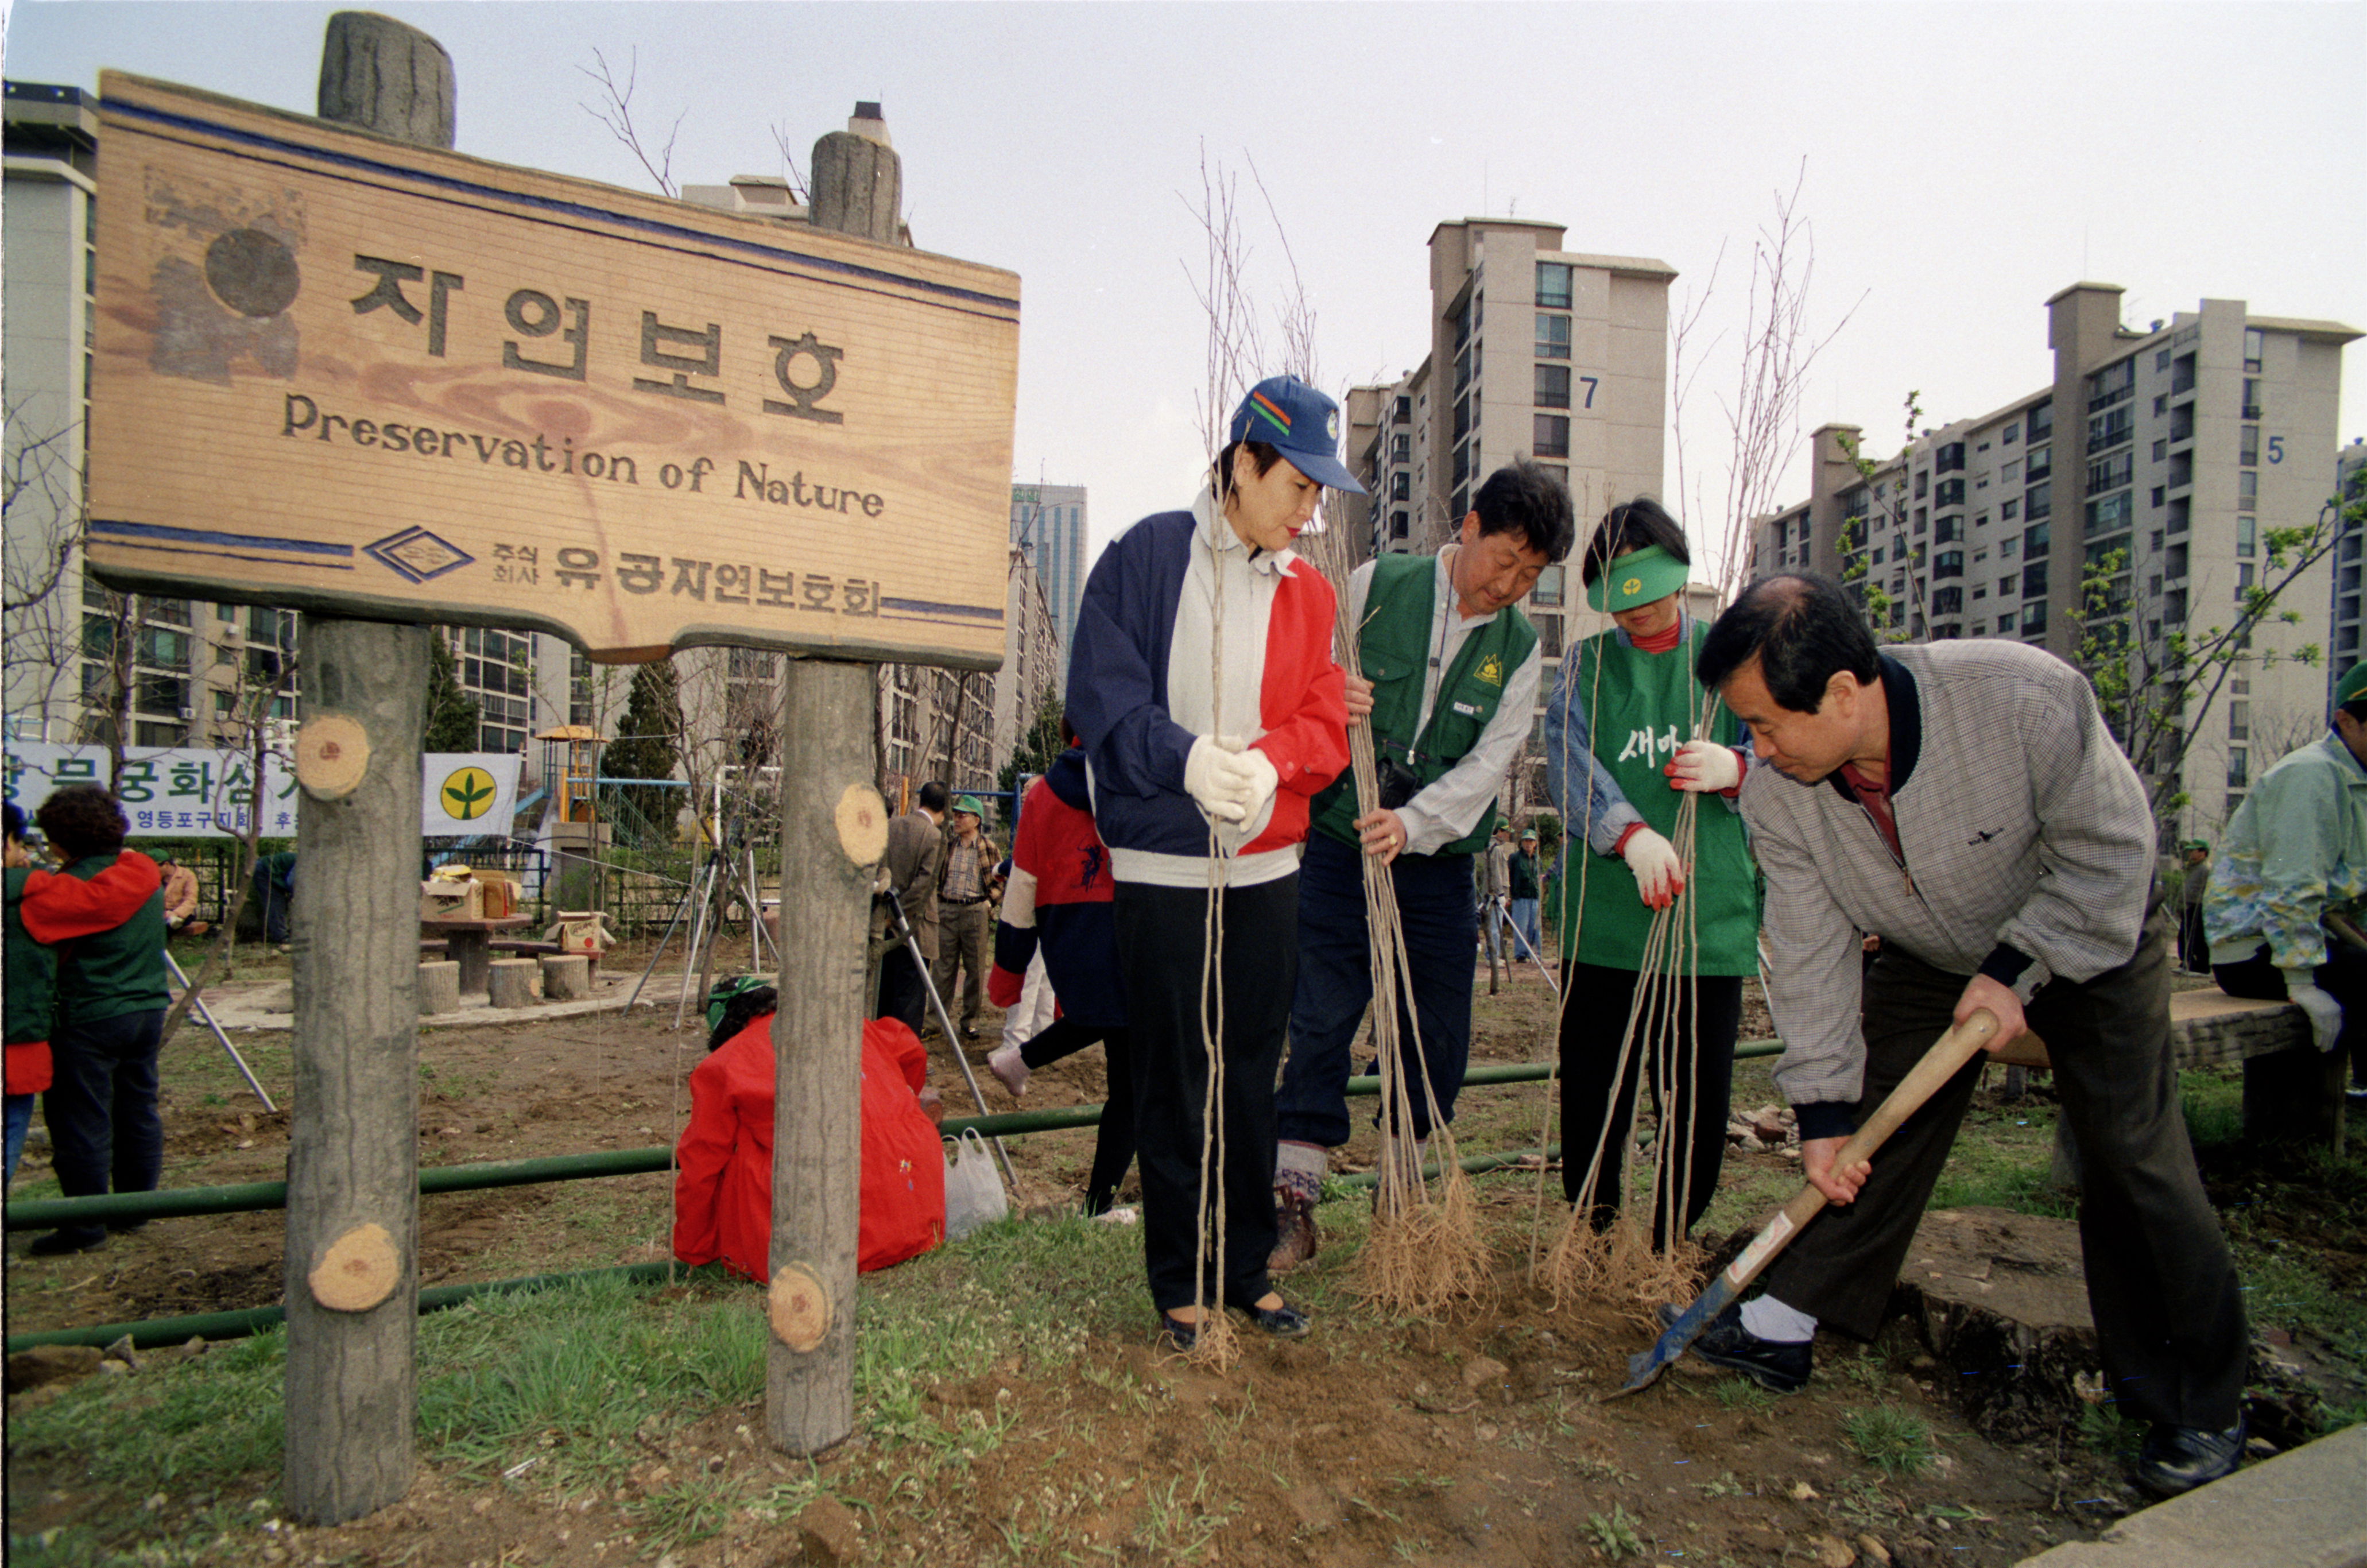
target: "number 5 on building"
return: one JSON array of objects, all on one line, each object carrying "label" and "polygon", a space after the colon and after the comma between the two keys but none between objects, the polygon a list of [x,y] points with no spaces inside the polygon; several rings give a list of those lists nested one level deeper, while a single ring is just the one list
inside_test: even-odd
[{"label": "number 5 on building", "polygon": [[2267,449],[2268,461],[2271,464],[2281,464],[2284,456],[2282,436],[2272,436],[2268,439]]}]

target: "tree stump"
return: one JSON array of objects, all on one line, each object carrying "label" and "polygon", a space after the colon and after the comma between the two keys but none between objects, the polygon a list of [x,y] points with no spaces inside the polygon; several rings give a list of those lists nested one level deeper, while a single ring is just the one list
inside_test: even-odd
[{"label": "tree stump", "polygon": [[538,960],[530,959],[494,960],[489,966],[488,991],[492,1006],[498,1009],[512,1009],[532,1006],[537,999],[536,983],[538,974]]},{"label": "tree stump", "polygon": [[584,955],[542,956],[539,961],[543,997],[550,1001],[582,999],[591,994],[590,960]]},{"label": "tree stump", "polygon": [[2082,1403],[2073,1387],[2075,1376],[2096,1374],[2101,1365],[2076,1222],[1987,1208],[1927,1211],[1893,1292],[1892,1311],[1906,1311],[1945,1370],[1942,1377],[1976,1428],[1997,1440],[2018,1440],[2055,1430],[2067,1421],[2076,1422]]},{"label": "tree stump", "polygon": [[460,994],[460,966],[456,960],[423,960],[418,967],[418,1011],[423,1017],[448,1013],[459,1010]]}]

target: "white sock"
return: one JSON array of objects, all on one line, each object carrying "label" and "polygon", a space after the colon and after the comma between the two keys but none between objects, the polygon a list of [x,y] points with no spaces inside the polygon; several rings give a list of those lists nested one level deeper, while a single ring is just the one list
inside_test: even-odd
[{"label": "white sock", "polygon": [[1777,1343],[1805,1343],[1813,1339],[1818,1320],[1812,1315],[1801,1312],[1767,1294],[1744,1302],[1740,1310],[1740,1320],[1745,1329],[1758,1338]]}]

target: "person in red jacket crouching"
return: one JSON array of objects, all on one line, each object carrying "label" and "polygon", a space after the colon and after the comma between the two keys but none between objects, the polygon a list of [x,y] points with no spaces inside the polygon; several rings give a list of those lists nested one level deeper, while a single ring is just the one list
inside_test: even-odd
[{"label": "person in red jacket crouching", "polygon": [[[776,1062],[771,1037],[775,1001],[771,987],[748,994],[760,1011],[730,1033],[691,1074],[692,1118],[678,1144],[674,1252],[682,1262],[695,1266],[720,1259],[729,1269],[760,1282],[768,1278]],[[892,1266],[936,1246],[945,1233],[945,1159],[930,1108],[936,1093],[926,1087],[926,1053],[915,1033],[897,1019],[867,1021],[863,1029],[858,1270],[866,1272]]]}]

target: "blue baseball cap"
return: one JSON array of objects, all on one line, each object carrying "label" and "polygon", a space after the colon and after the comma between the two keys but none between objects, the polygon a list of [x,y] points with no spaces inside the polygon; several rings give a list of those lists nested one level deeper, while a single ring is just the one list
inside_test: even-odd
[{"label": "blue baseball cap", "polygon": [[1332,399],[1293,377],[1285,375],[1263,380],[1246,396],[1230,420],[1229,441],[1259,440],[1275,448],[1301,474],[1323,486],[1363,495],[1365,488],[1339,460],[1340,421],[1338,405]]}]

